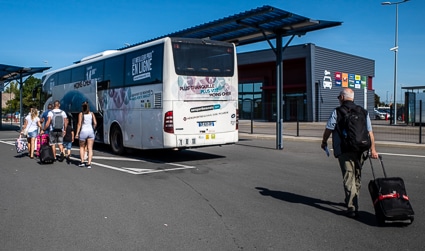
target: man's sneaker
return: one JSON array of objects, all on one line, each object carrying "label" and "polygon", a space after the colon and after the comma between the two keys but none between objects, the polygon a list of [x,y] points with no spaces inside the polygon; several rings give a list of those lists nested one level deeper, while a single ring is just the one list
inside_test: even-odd
[{"label": "man's sneaker", "polygon": [[91,168],[91,164],[87,164],[86,166],[89,170]]},{"label": "man's sneaker", "polygon": [[69,163],[70,161],[70,155],[67,155],[66,158]]},{"label": "man's sneaker", "polygon": [[81,167],[85,167],[85,163],[83,162],[79,162],[81,163],[77,166]]},{"label": "man's sneaker", "polygon": [[348,209],[345,213],[346,216],[350,218],[354,218],[355,219],[359,217],[359,215],[357,211],[349,210]]},{"label": "man's sneaker", "polygon": [[57,159],[61,162],[63,162],[63,161],[65,157],[63,152],[61,152],[59,158]]}]

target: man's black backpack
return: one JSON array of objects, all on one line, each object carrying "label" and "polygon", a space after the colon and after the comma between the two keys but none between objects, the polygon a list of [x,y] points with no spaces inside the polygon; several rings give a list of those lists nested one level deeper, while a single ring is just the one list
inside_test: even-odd
[{"label": "man's black backpack", "polygon": [[371,146],[371,141],[367,127],[367,111],[360,106],[354,104],[351,106],[343,105],[337,108],[337,117],[338,121],[337,126],[338,130],[341,140],[341,148],[342,152],[361,152],[368,151]]}]

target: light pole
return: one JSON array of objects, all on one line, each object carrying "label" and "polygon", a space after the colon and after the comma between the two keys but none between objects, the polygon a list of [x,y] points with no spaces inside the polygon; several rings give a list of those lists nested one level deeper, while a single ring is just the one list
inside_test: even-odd
[{"label": "light pole", "polygon": [[386,94],[386,104],[388,104],[388,95],[389,91],[387,91]]},{"label": "light pole", "polygon": [[394,107],[393,124],[396,125],[397,121],[397,106],[396,102],[397,92],[397,62],[398,42],[398,5],[406,2],[410,0],[402,0],[404,1],[394,2],[382,2],[381,5],[394,5],[396,6],[396,10],[395,29],[395,46],[389,50],[393,50],[395,54],[394,71]]}]

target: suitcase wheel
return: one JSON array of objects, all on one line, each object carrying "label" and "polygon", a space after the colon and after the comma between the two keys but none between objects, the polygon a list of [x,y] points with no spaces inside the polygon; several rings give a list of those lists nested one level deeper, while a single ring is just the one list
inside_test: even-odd
[{"label": "suitcase wheel", "polygon": [[414,220],[414,216],[413,215],[409,217],[410,221],[409,225],[410,224],[412,224]]}]

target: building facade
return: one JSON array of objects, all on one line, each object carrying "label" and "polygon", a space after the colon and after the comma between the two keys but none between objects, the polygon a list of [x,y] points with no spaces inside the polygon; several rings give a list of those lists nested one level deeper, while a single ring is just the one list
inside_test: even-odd
[{"label": "building facade", "polygon": [[[283,92],[282,117],[283,121],[303,121],[307,122],[320,121],[326,121],[333,109],[339,105],[337,97],[343,87],[348,87],[353,89],[355,93],[355,102],[368,110],[370,114],[373,114],[374,101],[375,93],[373,89],[372,82],[375,72],[375,64],[374,60],[328,49],[310,43],[288,47],[283,52],[283,78],[282,88]],[[239,89],[239,105],[240,119],[250,119],[268,121],[276,121],[276,79],[277,75],[276,68],[276,55],[272,49],[242,53],[238,53]]]}]

